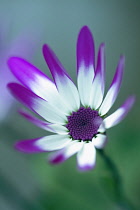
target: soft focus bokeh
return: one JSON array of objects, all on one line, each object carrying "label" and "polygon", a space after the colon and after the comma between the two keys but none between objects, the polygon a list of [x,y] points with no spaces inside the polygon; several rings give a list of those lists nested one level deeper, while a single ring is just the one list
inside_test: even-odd
[{"label": "soft focus bokeh", "polygon": [[[128,199],[136,209],[140,209],[140,131],[140,124],[139,120],[140,114],[139,107],[140,101],[139,97],[140,89],[139,85],[140,71],[140,0],[98,0],[73,0],[69,1],[63,0],[45,0],[23,1],[15,0],[11,1],[7,0],[0,0],[0,57],[6,52],[7,59],[10,55],[19,55],[28,60],[50,76],[50,73],[46,65],[42,55],[42,45],[47,42],[56,53],[75,82],[76,82],[76,44],[78,32],[83,25],[88,25],[93,33],[96,45],[96,53],[100,42],[106,42],[106,88],[108,88],[114,73],[120,54],[126,55],[126,64],[123,82],[119,96],[110,113],[121,105],[126,98],[132,94],[136,94],[136,102],[134,107],[122,123],[108,131],[109,140],[105,150],[115,163],[119,170],[122,177],[124,190]],[[0,210],[86,210],[118,210],[123,208],[118,206],[115,198],[110,176],[104,162],[98,153],[96,169],[89,172],[81,173],[76,169],[76,158],[72,157],[63,164],[56,166],[52,166],[47,163],[47,153],[31,155],[20,153],[14,149],[14,144],[17,140],[29,138],[34,138],[46,135],[46,131],[41,130],[28,122],[20,116],[15,110],[23,106],[15,102],[8,109],[4,119],[0,118]],[[6,59],[0,59],[0,76],[1,78],[5,70]],[[0,110],[1,116],[5,97],[0,96]],[[16,50],[12,48],[17,39],[19,44]],[[21,48],[24,46],[26,50],[21,55]],[[6,87],[6,83],[0,90],[3,93]],[[23,44],[22,38],[25,34],[26,39]],[[5,101],[5,109],[10,102]]]}]

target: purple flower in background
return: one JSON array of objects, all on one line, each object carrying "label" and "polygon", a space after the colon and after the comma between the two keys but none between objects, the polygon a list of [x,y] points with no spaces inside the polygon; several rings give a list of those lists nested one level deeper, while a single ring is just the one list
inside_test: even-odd
[{"label": "purple flower in background", "polygon": [[34,66],[22,59],[17,57],[11,57],[8,62],[10,68],[16,77],[24,86],[14,83],[9,83],[9,88],[12,94],[23,104],[34,112],[41,116],[45,120],[39,119],[24,111],[21,111],[22,116],[31,122],[40,127],[55,134],[34,139],[24,140],[17,142],[16,147],[19,151],[30,153],[56,151],[50,155],[49,159],[52,164],[61,163],[71,156],[77,153],[77,158],[78,168],[81,170],[89,170],[95,166],[96,158],[96,149],[102,149],[105,145],[107,141],[106,133],[106,129],[112,127],[120,122],[126,115],[131,108],[135,100],[133,96],[130,96],[123,104],[123,105],[112,114],[108,116],[106,115],[116,100],[121,84],[124,66],[124,57],[121,56],[113,79],[109,89],[104,99],[105,79],[105,53],[104,44],[100,45],[98,53],[97,64],[95,68],[95,62],[94,41],[91,33],[87,26],[84,26],[79,33],[77,44],[77,77],[78,89],[74,84],[72,80],[54,53],[48,45],[43,45],[43,53],[47,64],[53,77],[54,82]]},{"label": "purple flower in background", "polygon": [[28,34],[28,38],[27,39],[27,34],[23,33],[21,34],[23,35],[18,35],[15,39],[11,40],[8,39],[9,31],[9,24],[5,24],[2,28],[4,29],[0,31],[0,99],[1,97],[0,104],[0,121],[2,121],[5,119],[11,108],[15,103],[15,101],[7,89],[7,83],[11,82],[12,81],[17,81],[13,75],[9,70],[8,66],[7,65],[7,60],[11,55],[13,56],[17,54],[18,54],[21,56],[26,56],[32,58],[35,51],[36,46],[34,45],[35,41],[35,37],[34,35],[34,39]]}]

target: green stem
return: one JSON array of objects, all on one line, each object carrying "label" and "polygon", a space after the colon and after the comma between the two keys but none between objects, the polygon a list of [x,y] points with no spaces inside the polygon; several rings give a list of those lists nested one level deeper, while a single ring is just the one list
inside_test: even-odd
[{"label": "green stem", "polygon": [[98,150],[98,151],[104,160],[113,180],[115,195],[117,203],[119,206],[121,210],[132,210],[136,209],[129,203],[131,202],[127,200],[124,194],[123,186],[122,184],[122,180],[119,172],[116,166],[112,160],[108,157],[104,151],[105,150]]}]

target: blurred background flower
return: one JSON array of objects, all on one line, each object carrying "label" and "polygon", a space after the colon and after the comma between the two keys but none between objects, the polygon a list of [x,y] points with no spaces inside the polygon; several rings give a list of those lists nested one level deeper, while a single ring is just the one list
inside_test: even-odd
[{"label": "blurred background flower", "polygon": [[0,122],[6,119],[10,113],[10,110],[15,102],[14,98],[12,97],[7,88],[7,84],[12,81],[15,81],[15,77],[13,75],[9,70],[9,69],[7,65],[7,59],[12,55],[20,55],[21,57],[25,57],[32,60],[35,55],[35,51],[38,45],[38,39],[40,39],[39,32],[38,34],[37,30],[35,35],[34,32],[29,29],[27,31],[23,30],[19,32],[21,33],[15,35],[15,37],[9,37],[8,39],[9,34],[11,34],[11,27],[10,23],[11,21],[8,22],[3,22],[0,33],[0,98],[2,99],[0,102]]},{"label": "blurred background flower", "polygon": [[[0,78],[3,70],[7,56],[16,55],[23,57],[49,75],[49,71],[41,54],[41,47],[45,42],[49,44],[56,53],[76,83],[75,71],[76,67],[75,52],[76,52],[75,45],[79,29],[84,25],[89,26],[95,38],[96,48],[96,53],[100,42],[105,42],[106,46],[107,76],[106,80],[107,84],[106,89],[107,90],[111,81],[120,53],[126,55],[126,65],[122,88],[117,100],[111,112],[121,105],[125,97],[129,95],[135,94],[137,99],[135,106],[126,119],[117,127],[108,131],[109,142],[106,148],[106,152],[117,165],[122,176],[125,193],[136,209],[140,209],[140,202],[139,198],[140,190],[140,172],[139,165],[140,157],[139,152],[140,148],[139,117],[139,91],[140,61],[139,57],[140,47],[139,41],[140,33],[139,21],[140,17],[140,2],[137,0],[96,1],[73,0],[69,1],[60,0],[59,3],[55,0],[39,1],[22,1],[14,0],[10,2],[7,0],[0,0],[1,33],[0,37],[0,49],[1,57]],[[117,209],[118,205],[114,196],[113,189],[112,179],[103,161],[99,155],[96,170],[86,173],[79,173],[75,168],[75,157],[73,157],[61,165],[53,167],[42,160],[47,154],[29,155],[25,155],[14,150],[13,146],[16,140],[46,135],[46,132],[28,123],[17,114],[12,108],[9,115],[2,114],[7,117],[5,122],[1,123],[0,132],[0,209],[4,210],[53,209],[73,209],[100,210]],[[27,44],[27,51],[21,52],[21,48],[19,44],[21,39],[28,40],[35,49],[30,48],[30,44]],[[42,36],[39,39],[37,34],[42,32]],[[4,91],[4,88],[0,86]],[[7,102],[8,106],[10,102]]]}]

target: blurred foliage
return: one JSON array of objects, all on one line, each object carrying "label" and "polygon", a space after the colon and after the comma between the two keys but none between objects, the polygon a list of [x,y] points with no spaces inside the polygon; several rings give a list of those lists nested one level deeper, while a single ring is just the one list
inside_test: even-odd
[{"label": "blurred foliage", "polygon": [[[126,0],[122,1],[118,0],[110,1],[112,0],[102,1],[90,0],[86,1],[82,0],[60,1],[53,0],[31,1],[21,1],[15,0],[11,1],[5,0],[0,0],[0,8],[1,26],[10,22],[10,32],[5,41],[7,41],[19,35],[22,30],[27,31],[33,29],[34,33],[40,32],[42,39],[34,41],[40,43],[40,45],[35,52],[34,64],[51,76],[46,66],[41,53],[41,45],[47,42],[54,50],[76,83],[76,71],[75,46],[78,32],[81,26],[88,25],[93,33],[96,45],[96,50],[102,40],[106,42],[107,89],[109,85],[116,67],[119,56],[123,52],[126,56],[126,66],[122,89],[112,111],[121,105],[127,96],[131,94],[136,94],[137,100],[135,106],[124,121],[119,125],[109,130],[108,133],[109,140],[105,150],[108,155],[115,163],[122,177],[124,190],[128,199],[134,205],[136,210],[140,208],[140,201],[139,197],[140,193],[140,171],[139,167],[140,157],[139,107],[139,92],[140,60],[139,58],[140,46],[139,42],[140,32],[139,22],[140,18],[140,0]],[[95,169],[89,172],[83,173],[77,172],[75,156],[71,158],[61,165],[55,166],[50,166],[47,162],[47,154],[41,154],[29,155],[20,153],[14,150],[14,143],[20,139],[33,138],[49,134],[42,130],[27,122],[20,116],[16,113],[17,105],[10,112],[6,119],[0,125],[0,210],[47,210],[64,209],[85,210],[119,210],[123,208],[118,205],[113,195],[113,184],[109,173],[102,158],[97,153],[97,165]]]}]

